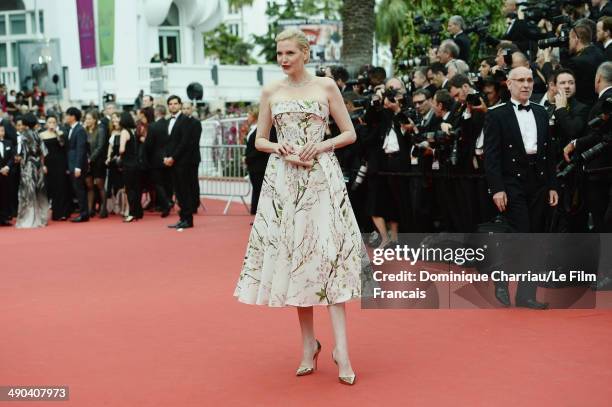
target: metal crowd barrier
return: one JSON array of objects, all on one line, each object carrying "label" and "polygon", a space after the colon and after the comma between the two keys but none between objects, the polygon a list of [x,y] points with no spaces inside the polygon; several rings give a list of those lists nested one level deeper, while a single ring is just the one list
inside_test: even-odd
[{"label": "metal crowd barrier", "polygon": [[239,143],[240,126],[245,122],[245,118],[202,121],[202,135],[200,144],[201,160],[199,169],[200,191],[200,196],[210,196],[227,197],[227,202],[223,214],[226,215],[232,202],[239,198],[249,214],[251,210],[245,199],[251,194],[251,184],[243,161],[246,145]]}]

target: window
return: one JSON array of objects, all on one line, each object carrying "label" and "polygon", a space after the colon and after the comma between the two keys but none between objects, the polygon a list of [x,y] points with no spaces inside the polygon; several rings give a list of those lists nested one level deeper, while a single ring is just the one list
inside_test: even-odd
[{"label": "window", "polygon": [[6,19],[4,15],[0,15],[0,36],[6,35]]},{"label": "window", "polygon": [[229,24],[228,27],[229,32],[234,35],[237,36],[239,36],[239,24]]},{"label": "window", "polygon": [[39,31],[40,33],[44,33],[44,19],[43,12],[41,9],[39,12]]},{"label": "window", "polygon": [[19,63],[19,49],[18,44],[17,42],[13,42],[11,45],[12,53],[12,65],[16,67],[18,67]]},{"label": "window", "polygon": [[172,2],[168,14],[165,20],[162,24],[159,30],[159,51],[161,59],[170,62],[180,62],[180,20],[178,7]]},{"label": "window", "polygon": [[159,30],[159,42],[160,56],[162,60],[166,60],[169,62],[180,62],[180,32],[177,30]]},{"label": "window", "polygon": [[0,11],[8,11],[21,10],[25,10],[25,6],[23,0],[4,0],[0,1]]},{"label": "window", "polygon": [[7,53],[7,44],[5,43],[0,43],[0,67],[6,67],[8,66]]},{"label": "window", "polygon": [[13,14],[9,16],[10,28],[10,33],[13,35],[26,34],[26,19],[25,14]]}]

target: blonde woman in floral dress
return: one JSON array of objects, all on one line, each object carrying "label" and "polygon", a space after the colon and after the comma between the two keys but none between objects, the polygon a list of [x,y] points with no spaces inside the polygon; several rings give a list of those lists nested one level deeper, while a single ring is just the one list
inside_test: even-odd
[{"label": "blonde woman in floral dress", "polygon": [[[335,343],[332,355],[338,366],[340,383],[352,385],[356,380],[349,356],[345,319],[345,302],[361,296],[361,272],[368,263],[367,254],[348,197],[342,173],[333,150],[354,143],[356,135],[339,89],[332,79],[312,76],[304,69],[309,57],[309,45],[304,33],[296,29],[288,29],[277,36],[277,60],[287,78],[264,87],[261,98],[255,145],[258,150],[271,154],[266,170],[258,208],[251,232],[241,274],[234,294],[240,302],[278,307],[296,306],[303,342],[303,356],[296,375],[302,376],[314,373],[321,345],[315,336],[313,321],[313,305],[327,305],[332,323]],[[330,114],[338,125],[341,135],[323,141]],[[278,143],[269,142],[268,136],[272,125],[276,128]]]}]

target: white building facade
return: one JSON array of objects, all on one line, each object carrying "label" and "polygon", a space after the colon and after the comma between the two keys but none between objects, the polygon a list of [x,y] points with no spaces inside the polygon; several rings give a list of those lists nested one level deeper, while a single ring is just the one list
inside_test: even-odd
[{"label": "white building facade", "polygon": [[[20,43],[50,41],[58,43],[61,71],[62,97],[72,103],[84,105],[98,101],[100,92],[115,94],[119,103],[132,104],[140,89],[151,94],[151,68],[159,68],[162,64],[150,62],[156,54],[163,58],[171,58],[172,62],[165,65],[166,92],[185,97],[188,83],[199,82],[204,86],[204,101],[256,101],[259,97],[262,85],[283,76],[276,65],[226,66],[215,67],[205,58],[202,33],[213,29],[230,16],[226,0],[115,0],[114,35],[114,64],[97,68],[82,69],[80,51],[76,0],[0,0],[0,83],[6,83],[9,90],[29,86],[25,80],[32,75],[28,67],[19,69],[18,58]],[[257,16],[256,29],[243,16],[241,23],[242,34],[267,32],[266,1],[256,1],[253,6],[242,10],[242,15]]]}]

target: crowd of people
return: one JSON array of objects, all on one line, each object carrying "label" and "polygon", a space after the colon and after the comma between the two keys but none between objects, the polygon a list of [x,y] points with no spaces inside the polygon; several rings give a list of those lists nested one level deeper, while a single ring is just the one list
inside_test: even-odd
[{"label": "crowd of people", "polygon": [[175,204],[179,206],[180,221],[168,227],[180,229],[193,228],[193,215],[200,205],[198,171],[200,160],[199,143],[202,123],[193,116],[193,105],[172,94],[167,100],[167,105],[154,105],[153,97],[144,94],[140,109],[119,111],[115,102],[106,103],[103,112],[93,109],[83,112],[74,106],[59,114],[52,112],[42,117],[32,112],[10,114],[5,110],[0,116],[0,226],[15,226],[20,229],[47,226],[49,214],[54,221],[86,222],[95,215],[105,219],[112,213],[122,216],[124,222],[132,222],[142,218],[145,209],[158,211],[161,217],[167,217]]},{"label": "crowd of people", "polygon": [[[486,227],[494,220],[510,230],[521,232],[612,232],[612,159],[608,118],[612,93],[612,18],[605,7],[594,9],[591,18],[567,15],[565,24],[555,25],[545,20],[537,24],[520,19],[515,0],[506,0],[504,10],[507,14],[508,30],[501,39],[488,38],[488,42],[497,44],[492,55],[470,58],[470,43],[462,16],[452,16],[448,23],[448,37],[425,58],[408,61],[403,65],[404,75],[389,78],[382,67],[367,67],[354,79],[350,79],[347,70],[341,66],[328,67],[319,73],[333,78],[343,94],[358,134],[357,143],[336,152],[344,171],[357,217],[363,231],[377,231],[383,246],[397,240],[397,232],[473,232]],[[337,131],[331,122],[329,136]]]}]

